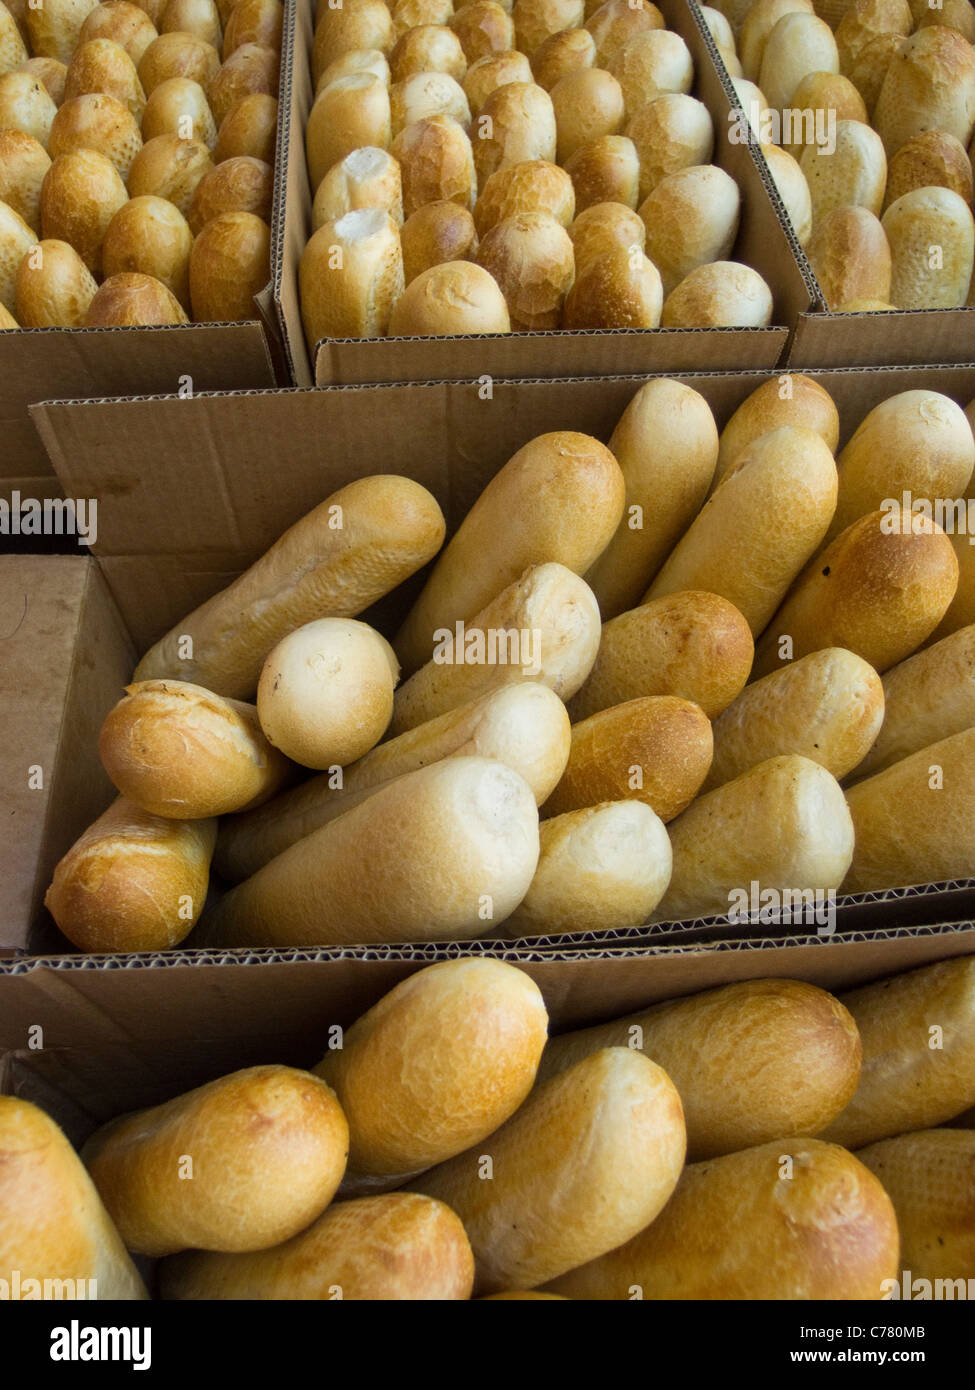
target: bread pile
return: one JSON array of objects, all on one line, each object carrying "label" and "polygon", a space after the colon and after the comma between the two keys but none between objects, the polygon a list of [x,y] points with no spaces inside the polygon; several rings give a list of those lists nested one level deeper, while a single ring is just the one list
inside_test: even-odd
[{"label": "bread pile", "polygon": [[[722,12],[714,35],[726,37],[722,54],[745,112],[791,113],[791,126],[768,124],[762,153],[832,312],[975,306],[972,158],[975,154],[975,9],[963,0],[805,0],[716,0]],[[824,148],[816,147],[830,121],[833,131]]]},{"label": "bread pile", "polygon": [[731,258],[738,231],[741,198],[735,179],[711,162],[716,137],[711,114],[694,96],[691,53],[650,0],[467,0],[348,0],[339,8],[318,5],[312,64],[317,94],[305,128],[314,225],[300,267],[301,312],[310,351],[321,339],[506,333],[510,331],[768,325],[773,313],[772,295],[760,274]]},{"label": "bread pile", "polygon": [[[962,1114],[975,1102],[975,956],[942,962],[835,997],[812,984],[778,978],[735,983],[549,1040],[545,1000],[528,974],[498,960],[461,958],[432,965],[403,980],[346,1030],[326,1018],[308,1049],[311,1070],[264,1064],[226,1075],[156,1107],[116,1118],[92,1134],[78,1157],[54,1122],[26,1100],[0,1096],[0,1278],[98,1280],[88,1297],[138,1299],[148,1295],[128,1252],[154,1258],[158,1296],[173,1300],[692,1299],[878,1300],[898,1286],[904,1269],[919,1280],[971,1279],[975,1266],[972,1190],[975,1133]],[[930,1047],[931,1019],[938,1019],[943,1045]]]},{"label": "bread pile", "polygon": [[0,4],[0,328],[109,327],[254,319],[254,295],[268,283],[272,190],[283,10],[279,0],[46,0],[38,4]]},{"label": "bread pile", "polygon": [[[286,532],[262,559],[154,644],[100,731],[100,757],[120,796],[59,863],[45,901],[64,934],[83,951],[168,950],[201,924],[190,945],[279,947],[549,935],[727,914],[744,890],[855,892],[975,876],[975,553],[964,525],[949,539],[942,500],[971,497],[975,444],[968,417],[952,399],[931,391],[905,391],[871,410],[834,461],[840,428],[834,402],[817,382],[799,375],[771,378],[746,398],[720,432],[703,396],[676,380],[653,378],[636,393],[608,442],[565,430],[531,439],[490,481],[445,547],[445,520],[433,495],[407,478],[379,475],[349,483]],[[380,632],[360,615],[434,561],[399,630]],[[224,897],[208,894],[211,864]]]}]

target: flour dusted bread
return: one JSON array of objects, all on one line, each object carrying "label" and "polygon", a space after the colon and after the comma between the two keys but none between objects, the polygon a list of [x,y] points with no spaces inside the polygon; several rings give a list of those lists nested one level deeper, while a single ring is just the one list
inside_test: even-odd
[{"label": "flour dusted bread", "polygon": [[403,220],[401,171],[397,162],[386,150],[368,146],[355,149],[326,173],[317,189],[313,206],[313,224],[316,230],[326,222],[338,220],[348,212],[373,207],[386,211],[399,226]]},{"label": "flour dusted bread", "polygon": [[230,1251],[260,1250],[290,1238],[321,1214],[336,1191],[346,1165],[349,1138],[347,1121],[331,1089],[317,1077],[293,1068],[275,1065],[254,1067],[227,1075],[156,1107],[116,1119],[94,1133],[83,1149],[83,1159],[127,1246],[135,1252],[159,1256],[190,1248]]},{"label": "flour dusted bread", "polygon": [[143,1282],[81,1161],[57,1124],[36,1105],[12,1095],[0,1096],[0,1150],[5,1158],[0,1168],[0,1277],[8,1286],[19,1277],[22,1297],[31,1297],[28,1281],[38,1280],[37,1298],[42,1297],[43,1281],[76,1280],[76,1296],[110,1300],[143,1300],[148,1297]]},{"label": "flour dusted bread", "polygon": [[426,563],[439,549],[446,529],[442,514],[432,494],[413,481],[393,475],[376,475],[355,481],[331,496],[281,536],[268,552],[232,584],[187,617],[145,655],[136,670],[136,680],[170,677],[189,680],[238,699],[254,694],[263,662],[271,648],[289,631],[312,619],[330,616],[355,616]]}]

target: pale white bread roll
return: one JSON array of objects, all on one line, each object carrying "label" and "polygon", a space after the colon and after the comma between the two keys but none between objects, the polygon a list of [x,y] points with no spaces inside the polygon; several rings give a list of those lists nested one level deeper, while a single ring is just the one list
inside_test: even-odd
[{"label": "pale white bread roll", "polygon": [[516,50],[510,50],[488,54],[472,63],[468,68],[462,84],[472,113],[476,117],[491,94],[499,87],[511,82],[532,82],[532,70],[527,55]]},{"label": "pale white bread roll", "polygon": [[965,1111],[975,1093],[975,955],[936,963],[855,989],[840,996],[857,1025],[864,1049],[859,1085],[851,1101],[824,1133],[828,1140],[853,1149],[903,1133],[942,1124]]},{"label": "pale white bread roll", "polygon": [[593,36],[596,43],[596,63],[604,67],[638,34],[655,30],[662,30],[666,27],[663,15],[656,5],[647,0],[608,0],[605,4],[597,5],[594,0],[586,0],[586,27]]},{"label": "pale white bread roll", "polygon": [[619,329],[654,329],[660,326],[664,294],[660,271],[635,243],[628,248],[609,246],[603,256],[577,263],[575,281],[565,300],[562,323],[563,329],[584,330]]},{"label": "pale white bread roll", "polygon": [[773,27],[764,46],[757,81],[771,108],[780,112],[789,107],[798,83],[811,71],[840,72],[839,55],[833,34],[828,24],[813,14],[793,12],[782,16]]},{"label": "pale white bread roll", "polygon": [[694,64],[686,44],[679,35],[668,30],[651,30],[634,35],[616,54],[610,64],[610,70],[620,84],[627,116],[633,116],[650,100],[659,95],[690,92],[694,79]]},{"label": "pale white bread roll", "polygon": [[867,208],[849,205],[829,211],[820,218],[806,248],[808,258],[828,307],[835,313],[847,304],[862,301],[890,302],[892,263],[891,250],[886,233],[879,219]]},{"label": "pale white bread roll", "polygon": [[153,816],[120,796],[79,838],[57,864],[44,903],[62,932],[74,945],[87,952],[167,951],[186,937],[203,911],[208,889],[210,861],[216,837],[215,819],[184,821]]},{"label": "pale white bread roll", "polygon": [[914,27],[914,18],[907,0],[854,0],[836,27],[835,34],[842,72],[849,72],[864,46],[880,34],[897,34],[906,39]]},{"label": "pale white bread roll", "polygon": [[289,631],[319,617],[354,617],[421,568],[441,548],[446,526],[436,499],[420,484],[394,475],[376,475],[356,480],[329,497],[288,530],[244,574],[177,625],[144,656],[136,668],[135,680],[169,676],[190,681],[237,698],[254,694],[266,655]]},{"label": "pale white bread roll", "polygon": [[647,803],[664,822],[669,822],[690,804],[704,780],[712,757],[711,725],[701,709],[690,701],[670,696],[650,696],[634,699],[602,711],[574,725],[569,758],[564,775],[542,809],[546,818],[609,801],[633,799]]},{"label": "pale white bread roll", "polygon": [[903,145],[889,161],[884,206],[885,210],[901,196],[918,188],[934,186],[946,187],[959,194],[970,207],[973,199],[973,181],[971,160],[964,146],[955,136],[936,130],[927,130],[913,137]]},{"label": "pale white bread roll", "polygon": [[812,206],[811,197],[804,173],[797,161],[791,154],[775,145],[767,145],[763,152],[766,163],[800,245],[805,246],[809,240],[812,230]]},{"label": "pale white bread roll", "polygon": [[698,392],[678,381],[664,379],[648,382],[633,396],[608,443],[622,470],[626,490],[623,516],[612,539],[586,576],[607,619],[635,606],[659,567],[698,512],[711,482],[718,450],[717,430],[709,405]]},{"label": "pale white bread roll", "polygon": [[332,61],[322,73],[316,84],[315,93],[316,98],[331,82],[354,73],[364,72],[371,73],[380,78],[388,87],[391,79],[390,64],[383,52],[378,49],[352,49]]},{"label": "pale white bread roll", "polygon": [[902,43],[893,55],[877,99],[872,119],[890,158],[910,139],[926,129],[937,129],[955,136],[965,147],[970,142],[975,124],[975,54],[970,43],[958,32],[937,23],[920,29]]},{"label": "pale white bread roll", "polygon": [[850,120],[869,123],[868,111],[862,96],[849,78],[840,74],[820,72],[811,72],[802,79],[793,94],[790,127],[787,131],[783,122],[782,140],[786,150],[798,161],[805,147],[830,138],[830,126],[833,121]]},{"label": "pale white bread roll", "polygon": [[708,29],[719,48],[726,48],[732,52],[736,52],[736,41],[733,29],[727,18],[720,10],[707,5],[701,5],[700,10]]},{"label": "pale white bread roll", "polygon": [[768,979],[739,982],[664,1003],[604,1024],[550,1038],[543,1053],[537,1081],[545,1080],[602,1046],[631,1046],[656,1059],[677,1086],[685,1110],[689,1160],[699,1161],[783,1137],[819,1132],[844,1107],[857,1087],[862,1051],[853,1018],[836,998],[813,985],[792,980]]},{"label": "pale white bread roll", "polygon": [[736,778],[755,765],[773,757],[796,753],[821,765],[839,781],[859,765],[878,734],[884,717],[884,692],[880,677],[866,661],[849,651],[833,647],[814,652],[748,686],[713,723],[714,755],[704,790],[709,791]]},{"label": "pale white bread roll", "polygon": [[403,223],[402,180],[398,163],[388,152],[375,147],[365,146],[353,151],[329,170],[318,186],[313,205],[312,226],[316,230],[327,222],[335,222],[349,212],[369,208],[377,208],[387,212],[398,225]]},{"label": "pale white bread roll", "polygon": [[564,299],[573,282],[575,270],[573,246],[568,233],[558,220],[547,211],[519,213],[499,222],[485,235],[477,250],[477,263],[491,274],[504,295],[513,331],[556,329],[560,323]]},{"label": "pale white bread roll", "polygon": [[487,693],[524,680],[540,682],[566,701],[578,690],[592,668],[600,638],[599,606],[585,582],[562,564],[550,563],[529,568],[468,622],[439,630],[433,656],[396,691],[391,732],[397,736]]},{"label": "pale white bread roll", "polygon": [[892,1201],[896,1212],[901,1244],[901,1268],[909,1271],[913,1279],[962,1281],[961,1289],[966,1291],[975,1263],[975,1131],[968,1129],[928,1129],[885,1140],[860,1150],[857,1156],[881,1182]]},{"label": "pale white bread roll", "polygon": [[400,36],[391,52],[389,62],[392,81],[399,83],[414,75],[422,73],[443,72],[463,83],[467,69],[467,62],[457,35],[445,25],[423,24],[405,32]]},{"label": "pale white bread roll", "polygon": [[[664,1071],[644,1056],[627,1048],[602,1049],[534,1091],[512,1118],[488,1140],[428,1172],[411,1186],[447,1203],[464,1223],[476,1259],[475,1292],[488,1293],[514,1287],[534,1287],[622,1243],[655,1219],[673,1191],[683,1163],[686,1140],[680,1097]],[[491,1158],[493,1179],[482,1180],[482,1155]]]},{"label": "pale white bread roll", "polygon": [[616,78],[602,67],[580,69],[568,74],[553,87],[550,95],[556,123],[557,139],[557,162],[562,166],[582,146],[596,139],[617,133],[625,121],[625,108],[622,88]]},{"label": "pale white bread roll", "polygon": [[689,95],[676,93],[662,95],[652,99],[634,113],[625,128],[625,134],[634,144],[640,163],[639,199],[643,202],[662,179],[686,167],[709,164],[714,148],[714,126],[706,105]]},{"label": "pale white bread roll", "polygon": [[737,48],[745,78],[754,83],[759,83],[762,61],[768,40],[778,20],[791,13],[814,13],[812,0],[755,0],[748,7],[741,25]]},{"label": "pale white bread roll", "polygon": [[508,51],[516,47],[514,25],[506,3],[499,3],[495,0],[470,0],[465,4],[455,7],[455,14],[447,21],[459,38],[469,64],[490,53]]},{"label": "pale white bread roll", "polygon": [[886,159],[882,142],[871,126],[859,121],[837,120],[834,148],[812,144],[804,147],[799,162],[810,192],[813,226],[817,227],[822,218],[835,209],[852,205],[865,207],[877,217],[881,213],[886,183]]},{"label": "pale white bread roll", "polygon": [[482,186],[492,174],[501,168],[528,160],[542,160],[555,162],[557,143],[556,119],[552,99],[545,90],[532,82],[512,82],[495,89],[488,97],[481,108],[472,129],[472,145],[478,186]]},{"label": "pale white bread roll", "polygon": [[815,1138],[776,1141],[687,1167],[668,1206],[657,1220],[625,1245],[553,1282],[552,1288],[573,1299],[632,1299],[636,1288],[644,1300],[879,1300],[898,1272],[898,1231],[893,1205],[877,1178],[850,1153]]},{"label": "pale white bread roll", "polygon": [[800,755],[777,756],[755,766],[732,781],[701,796],[669,827],[674,859],[670,886],[654,915],[654,921],[675,921],[728,914],[743,899],[750,901],[754,883],[759,895],[768,889],[791,895],[826,893],[840,888],[854,853],[854,826],[842,791],[834,778],[821,766]]},{"label": "pale white bread roll", "polygon": [[309,240],[302,255],[299,272],[302,320],[310,353],[323,338],[374,338],[386,335],[394,309],[405,288],[399,229],[391,216],[379,206],[348,212],[337,220],[324,222]]},{"label": "pale white bread roll", "polygon": [[714,164],[678,170],[660,181],[638,209],[647,230],[646,253],[660,273],[667,295],[696,267],[728,259],[737,235],[741,201],[738,187],[733,178]]},{"label": "pale white bread roll", "polygon": [[785,426],[803,426],[820,434],[831,453],[835,453],[839,439],[839,417],[834,402],[822,385],[811,377],[796,373],[771,377],[754,390],[742,403],[730,418],[721,433],[714,482],[716,487],[740,454],[763,434]]},{"label": "pale white bread roll", "polygon": [[445,1204],[412,1194],[398,1192],[334,1204],[304,1232],[270,1250],[248,1254],[227,1255],[193,1251],[169,1258],[160,1269],[162,1297],[173,1300],[380,1301],[468,1300],[475,1268],[470,1246],[459,1218]]},{"label": "pale white bread roll", "polygon": [[206,940],[217,945],[270,945],[289,946],[398,941],[467,939],[487,934],[515,908],[529,887],[538,859],[538,815],[532,790],[519,774],[495,760],[455,756],[396,779],[344,815],[302,839],[228,894],[203,924]]},{"label": "pale white bread roll", "polygon": [[417,209],[403,225],[400,236],[404,270],[404,279],[407,286],[426,270],[452,261],[473,259],[477,252],[478,241],[474,220],[469,210],[450,200],[439,200]]},{"label": "pale white bread roll", "polygon": [[466,95],[456,79],[444,72],[418,72],[393,85],[390,91],[391,129],[394,136],[416,121],[440,114],[453,118],[466,130],[470,127],[471,114]]},{"label": "pale white bread roll", "polygon": [[230,882],[240,882],[284,850],[338,816],[393,779],[448,757],[471,756],[495,759],[518,772],[531,786],[537,805],[543,802],[558,783],[568,758],[571,734],[566,708],[554,691],[536,682],[524,681],[498,688],[377,746],[339,776],[327,772],[281,795],[257,811],[222,821],[215,857],[216,871]]},{"label": "pale white bread roll", "polygon": [[504,295],[494,277],[484,267],[465,261],[452,261],[432,266],[415,277],[400,296],[390,317],[389,334],[397,337],[490,334],[508,333],[511,329],[511,321]]},{"label": "pale white bread roll", "polygon": [[746,684],[753,657],[753,642],[748,624],[735,607],[717,595],[699,591],[686,591],[667,596],[621,614],[605,623],[595,664],[587,680],[570,702],[569,713],[574,722],[627,700],[650,695],[673,695],[697,703],[711,720],[735,700]]},{"label": "pale white bread roll", "polygon": [[526,973],[499,960],[471,958],[438,962],[401,981],[343,1033],[341,1047],[328,1051],[313,1071],[333,1088],[351,1129],[347,1183],[395,1179],[417,1174],[485,1140],[518,1109],[532,1088],[547,1034],[548,1016],[540,989]]},{"label": "pale white bread roll", "polygon": [[446,199],[460,203],[463,207],[474,208],[477,184],[471,142],[463,127],[449,116],[435,115],[407,126],[393,141],[391,151],[400,164],[403,187],[404,216],[408,217],[426,203]]},{"label": "pale white bread roll", "polygon": [[585,16],[585,0],[516,0],[512,10],[517,47],[526,54],[533,56],[542,43],[558,32],[574,29],[583,24]]},{"label": "pale white bread roll", "polygon": [[270,744],[262,732],[255,706],[217,696],[205,688],[185,682],[152,680],[132,684],[103,721],[98,741],[101,762],[121,794],[152,815],[185,820],[216,816],[257,806],[279,791],[294,771],[286,757]]},{"label": "pale white bread roll", "polygon": [[86,1143],[81,1155],[129,1250],[156,1257],[189,1248],[228,1251],[260,1250],[290,1238],[321,1214],[338,1188],[345,1169],[349,1142],[348,1124],[332,1089],[317,1077],[287,1066],[256,1066],[221,1077],[158,1106],[124,1115],[97,1130]]},{"label": "pale white bread roll", "polygon": [[842,646],[863,657],[880,673],[910,655],[928,638],[946,612],[957,585],[958,565],[952,545],[938,525],[917,514],[899,509],[869,513],[844,531],[812,560],[793,586],[756,647],[753,679],[771,672],[785,662],[827,646]]},{"label": "pale white bread roll", "polygon": [[568,229],[573,245],[577,273],[588,262],[605,258],[608,252],[614,252],[620,248],[633,254],[633,247],[642,252],[646,235],[645,226],[635,211],[620,203],[606,202],[587,207],[572,222]]},{"label": "pale white bread roll", "polygon": [[975,877],[975,728],[970,727],[917,751],[849,789],[847,795],[856,833],[856,846],[850,870],[842,887],[849,894],[910,885]]},{"label": "pale white bread roll", "polygon": [[[741,115],[738,119],[740,133],[738,138],[744,142],[745,136],[752,142],[756,141],[764,147],[773,143],[772,137],[775,128],[772,114],[764,94],[757,84],[746,79],[733,76],[731,80]],[[743,128],[739,123],[742,119],[747,123]]]},{"label": "pale white bread roll", "polygon": [[872,776],[935,742],[975,726],[975,624],[960,629],[888,670],[883,679],[885,710],[883,724],[866,757],[857,765],[856,774],[859,779]]},{"label": "pale white bread roll", "polygon": [[319,94],[308,117],[305,140],[310,184],[314,193],[330,168],[354,150],[366,146],[388,149],[391,138],[390,94],[386,84],[372,72],[358,72],[336,79]]},{"label": "pale white bread roll", "polygon": [[824,538],[835,507],[838,479],[832,454],[819,434],[803,426],[784,426],[758,438],[742,452],[664,564],[646,594],[645,601],[686,590],[702,590],[723,596],[743,614],[755,637],[763,631],[797,575]]},{"label": "pale white bread roll", "polygon": [[902,196],[886,210],[882,222],[891,247],[892,265],[890,300],[896,307],[906,309],[963,307],[967,301],[975,256],[975,224],[970,207],[959,194],[947,188],[931,187],[915,190]]},{"label": "pale white bread roll", "polygon": [[666,328],[742,327],[766,327],[771,324],[774,308],[771,290],[760,274],[749,266],[733,261],[718,261],[693,269],[668,295],[661,314],[660,325]]},{"label": "pale white bread roll", "polygon": [[575,197],[571,176],[550,161],[534,160],[507,166],[493,173],[480,189],[473,215],[478,235],[482,237],[501,220],[522,212],[545,211],[551,213],[564,227],[569,227],[575,215]]},{"label": "pale white bread roll", "polygon": [[854,521],[884,504],[886,499],[901,499],[906,491],[917,499],[964,498],[975,467],[975,440],[963,410],[948,396],[931,390],[912,390],[893,395],[869,412],[838,457],[839,490],[836,511],[828,533],[830,540]]},{"label": "pale white bread roll", "polygon": [[613,454],[592,436],[563,430],[540,435],[521,448],[488,483],[443,552],[393,643],[405,672],[412,672],[431,657],[435,631],[470,619],[530,566],[555,562],[584,575],[607,544],[621,519],[625,481]]},{"label": "pale white bread roll", "polygon": [[316,82],[328,65],[349,52],[359,50],[378,50],[387,55],[392,48],[394,40],[393,20],[388,7],[380,0],[345,0],[340,8],[323,4],[318,12],[311,58],[313,75]]},{"label": "pale white bread roll", "polygon": [[534,80],[549,93],[560,80],[571,72],[595,65],[596,45],[592,36],[586,28],[573,28],[560,31],[548,37],[531,55],[531,66]]},{"label": "pale white bread roll", "polygon": [[520,938],[569,932],[602,931],[638,925],[645,921],[667,889],[671,870],[671,847],[664,824],[648,805],[632,799],[578,809],[543,821],[540,827],[540,854],[538,867],[526,896],[503,926],[503,936]]},{"label": "pale white bread roll", "polygon": [[0,1237],[0,1277],[9,1289],[19,1279],[20,1298],[80,1298],[106,1300],[147,1300],[145,1286],[81,1161],[57,1124],[33,1103],[7,1094],[0,1098]]},{"label": "pale white bread roll", "polygon": [[576,197],[576,207],[580,213],[590,207],[608,202],[615,202],[635,209],[640,199],[640,172],[639,157],[632,141],[626,136],[615,134],[604,136],[580,146],[566,162],[566,170],[572,179]]}]

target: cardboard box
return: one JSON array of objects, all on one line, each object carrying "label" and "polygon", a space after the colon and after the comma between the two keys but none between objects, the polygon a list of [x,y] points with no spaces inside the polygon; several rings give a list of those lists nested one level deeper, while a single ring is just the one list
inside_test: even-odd
[{"label": "cardboard box", "polygon": [[686,40],[696,67],[695,93],[709,108],[715,124],[715,161],[737,180],[742,193],[742,218],[733,257],[754,266],[768,282],[775,300],[775,326],[764,329],[674,329],[577,332],[563,331],[458,337],[324,340],[310,361],[301,323],[297,276],[299,261],[311,231],[311,198],[303,136],[314,93],[310,64],[314,7],[302,5],[286,62],[288,129],[285,136],[287,220],[277,297],[281,307],[281,327],[293,380],[301,386],[433,379],[474,380],[483,377],[562,377],[624,373],[774,367],[784,352],[790,327],[814,302],[814,287],[801,270],[750,147],[728,141],[730,103],[708,50],[703,22],[682,0],[659,0],[668,26]]},{"label": "cardboard box", "polygon": [[[827,367],[892,365],[965,363],[975,360],[975,308],[912,310],[843,314],[831,313],[806,254],[798,242],[785,207],[777,191],[759,144],[750,146],[761,169],[767,191],[776,208],[794,256],[813,292],[813,304],[798,311],[785,360],[791,370]],[[730,104],[738,105],[731,77],[709,32],[705,42]],[[699,23],[704,24],[698,0],[686,0]]]},{"label": "cardboard box", "polygon": [[[88,721],[95,730],[132,670],[129,642],[140,652],[259,557],[285,529],[341,485],[376,471],[402,472],[425,484],[438,497],[453,532],[484,485],[519,447],[541,432],[572,427],[608,439],[624,408],[646,378],[632,376],[595,379],[496,382],[488,397],[467,382],[280,391],[124,401],[46,403],[34,415],[67,494],[101,498],[95,562],[118,608],[127,637],[113,652],[108,636],[99,643],[100,658],[112,659],[115,683],[100,687]],[[964,401],[975,395],[975,367],[821,371],[815,375],[837,401],[844,441],[870,409],[897,392],[927,386]],[[973,884],[967,881],[858,896],[838,904],[838,932],[967,919],[975,913]],[[536,954],[728,941],[742,935],[723,918],[539,939],[531,944]],[[680,378],[707,396],[720,427],[768,373],[687,374]],[[3,935],[8,949],[35,954],[62,953],[67,947],[34,896],[31,913],[10,916]],[[57,851],[46,839],[60,824],[35,824],[36,857],[46,873],[75,835],[60,836]],[[420,582],[419,577],[369,616],[389,632]],[[94,737],[63,750],[76,767],[99,773]],[[1,756],[13,785],[19,775],[19,751],[8,748]],[[153,468],[137,470],[147,438],[154,440]],[[783,937],[785,927],[751,928],[751,936]],[[283,959],[293,952],[245,952],[262,960]],[[268,459],[286,458],[287,467],[269,471]]]}]

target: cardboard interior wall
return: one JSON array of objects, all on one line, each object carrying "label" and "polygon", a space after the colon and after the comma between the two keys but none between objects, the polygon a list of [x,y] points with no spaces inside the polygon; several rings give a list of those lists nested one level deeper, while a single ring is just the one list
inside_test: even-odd
[{"label": "cardboard interior wall", "polygon": [[790,327],[814,301],[814,283],[803,273],[750,146],[728,140],[730,102],[708,49],[703,21],[681,0],[659,0],[668,26],[685,39],[695,63],[695,92],[709,108],[715,124],[715,161],[737,180],[742,193],[741,223],[733,256],[755,267],[769,283],[775,302],[774,326],[766,329],[681,329],[519,333],[463,337],[326,340],[319,345],[312,364],[304,338],[297,290],[299,261],[312,228],[310,191],[303,133],[313,97],[310,57],[313,32],[313,6],[300,6],[284,78],[289,83],[285,186],[287,220],[277,298],[282,310],[282,333],[294,380],[300,385],[440,379],[473,380],[485,375],[502,377],[595,375],[607,373],[774,367],[785,352]]},{"label": "cardboard interior wall", "polygon": [[[786,360],[791,369],[889,364],[904,365],[921,361],[933,364],[965,363],[975,359],[975,308],[912,310],[839,314],[830,312],[807,255],[799,244],[782,200],[777,191],[759,144],[751,147],[761,168],[771,198],[786,229],[792,251],[813,291],[813,305],[800,310],[795,320]],[[730,75],[710,34],[706,40],[710,56],[730,103],[737,102]],[[705,25],[698,0],[685,0],[701,25]]]}]

